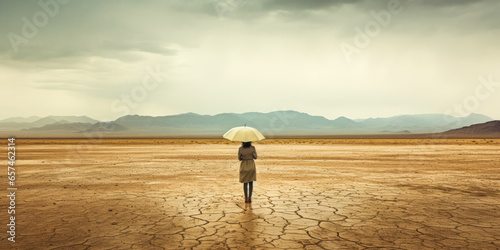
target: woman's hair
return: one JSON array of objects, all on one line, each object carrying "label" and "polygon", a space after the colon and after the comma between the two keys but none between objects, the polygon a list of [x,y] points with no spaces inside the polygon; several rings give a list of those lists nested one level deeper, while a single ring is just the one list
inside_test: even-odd
[{"label": "woman's hair", "polygon": [[242,142],[242,146],[245,148],[247,148],[251,146],[251,142]]}]

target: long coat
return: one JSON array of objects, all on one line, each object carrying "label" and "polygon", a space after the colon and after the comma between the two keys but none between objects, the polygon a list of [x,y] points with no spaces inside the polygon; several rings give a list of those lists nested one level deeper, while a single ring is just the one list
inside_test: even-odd
[{"label": "long coat", "polygon": [[256,181],[256,169],[254,159],[257,159],[257,153],[254,146],[252,146],[247,148],[241,147],[239,149],[238,154],[238,158],[241,162],[239,172],[239,178],[241,183],[246,183]]}]

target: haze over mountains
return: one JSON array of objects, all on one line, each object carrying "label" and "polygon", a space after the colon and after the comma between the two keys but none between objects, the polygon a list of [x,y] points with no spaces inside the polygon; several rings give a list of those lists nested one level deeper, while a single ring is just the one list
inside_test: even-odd
[{"label": "haze over mountains", "polygon": [[[93,124],[99,122],[98,120],[92,119],[86,116],[52,116],[42,117],[32,116],[27,118],[21,117],[16,117],[0,120],[0,131],[15,131],[23,129],[35,129],[40,128],[47,125],[60,124],[82,123],[86,123]],[[60,128],[64,129],[62,125]]]},{"label": "haze over mountains", "polygon": [[202,115],[191,113],[163,116],[154,116],[128,115],[109,122],[101,122],[85,116],[63,116],[31,117],[25,118],[17,117],[0,120],[0,131],[11,136],[29,137],[52,136],[84,137],[89,133],[100,133],[112,136],[194,136],[200,135],[209,136],[220,136],[232,127],[245,125],[257,128],[266,136],[306,135],[335,135],[358,134],[383,134],[438,133],[471,125],[492,121],[492,118],[478,114],[471,114],[465,117],[457,117],[439,114],[402,115],[384,118],[373,118],[353,120],[342,116],[330,121],[322,116],[313,116],[303,112],[289,111],[276,111],[267,113],[251,112],[239,114],[233,113],[225,113],[214,115]]}]

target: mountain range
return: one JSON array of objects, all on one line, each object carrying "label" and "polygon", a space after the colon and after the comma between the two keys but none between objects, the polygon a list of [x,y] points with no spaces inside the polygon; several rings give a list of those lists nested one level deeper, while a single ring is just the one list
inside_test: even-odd
[{"label": "mountain range", "polygon": [[471,114],[465,117],[456,117],[448,115],[436,114],[402,115],[384,118],[373,118],[353,120],[343,116],[331,120],[321,116],[315,116],[300,112],[289,110],[265,113],[251,112],[238,114],[234,113],[225,113],[214,115],[202,115],[194,113],[185,113],[176,115],[156,116],[126,115],[113,121],[103,122],[84,116],[77,116],[17,117],[0,120],[0,130],[11,135],[21,134],[25,137],[41,135],[56,136],[68,136],[81,137],[88,133],[103,133],[107,135],[130,136],[195,136],[199,135],[220,136],[232,127],[247,125],[259,129],[265,136],[306,135],[335,135],[358,134],[408,134],[439,133],[476,124],[492,121],[490,117],[479,114]]},{"label": "mountain range", "polygon": [[32,116],[27,118],[21,117],[16,117],[0,120],[0,131],[15,131],[23,129],[33,129],[35,130],[47,125],[58,124],[84,123],[94,124],[100,121],[93,119],[86,116],[52,116],[42,117]]}]

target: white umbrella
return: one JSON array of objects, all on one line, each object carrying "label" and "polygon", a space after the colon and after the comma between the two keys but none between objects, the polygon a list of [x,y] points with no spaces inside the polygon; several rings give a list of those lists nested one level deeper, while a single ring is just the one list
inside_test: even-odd
[{"label": "white umbrella", "polygon": [[245,126],[237,127],[231,129],[223,135],[223,137],[232,141],[239,141],[244,142],[257,141],[265,139],[265,137],[256,129],[251,127],[247,127],[245,124]]}]

